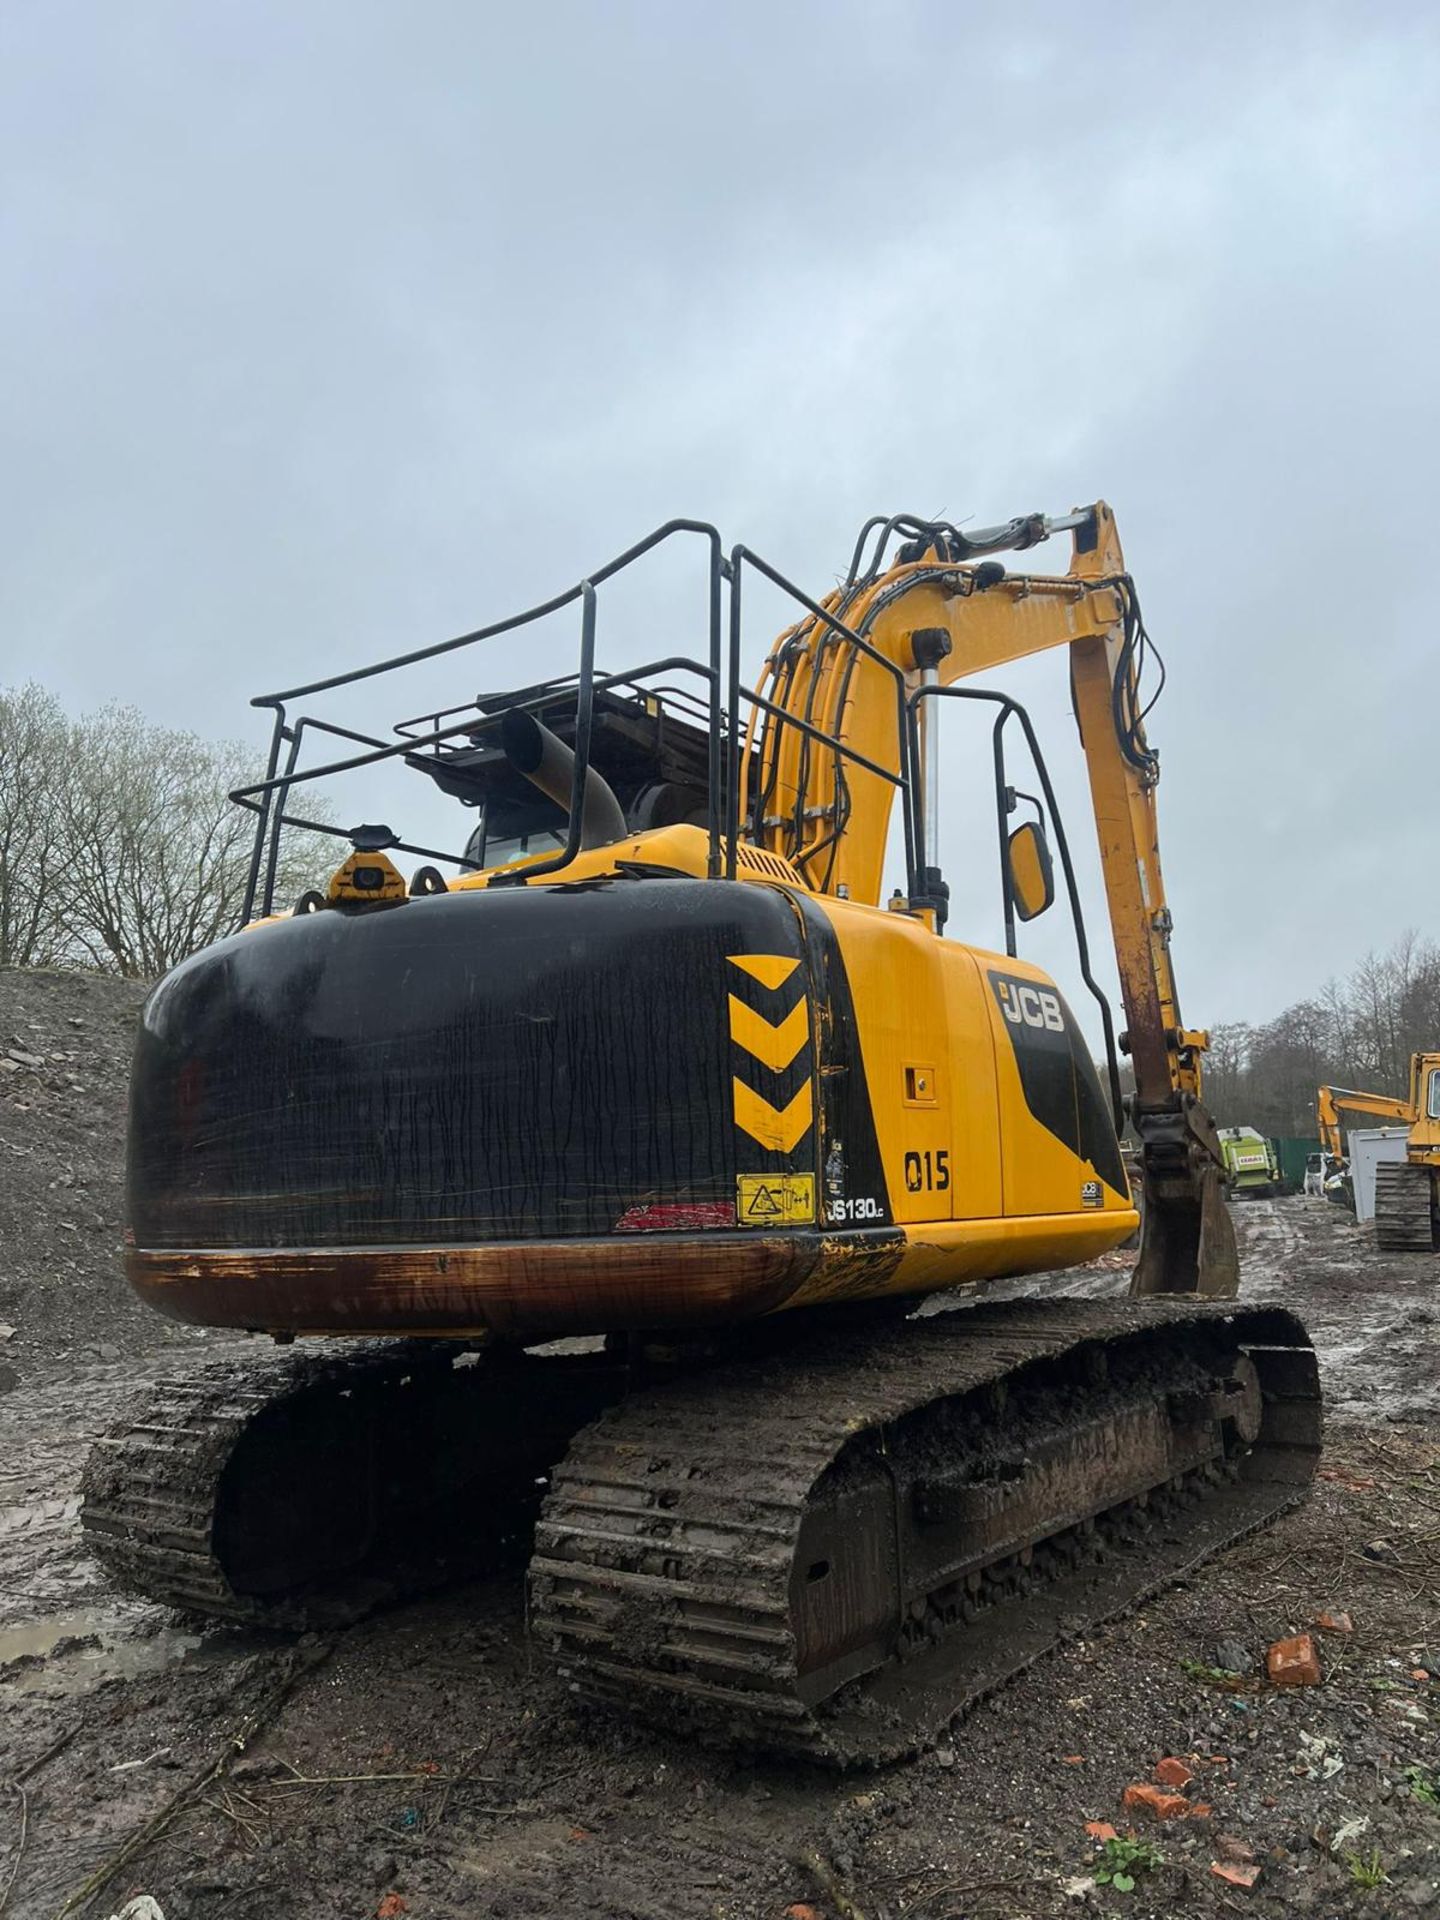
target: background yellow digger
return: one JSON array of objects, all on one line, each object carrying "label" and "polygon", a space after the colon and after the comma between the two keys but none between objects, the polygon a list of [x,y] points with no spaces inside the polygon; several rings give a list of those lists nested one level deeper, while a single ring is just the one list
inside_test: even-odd
[{"label": "background yellow digger", "polygon": [[1384,1121],[1396,1121],[1409,1127],[1405,1160],[1381,1162],[1376,1169],[1375,1218],[1377,1242],[1383,1249],[1395,1251],[1434,1251],[1440,1219],[1440,1053],[1421,1052],[1411,1056],[1408,1097],[1403,1098],[1322,1085],[1317,1092],[1317,1125],[1324,1150],[1337,1160],[1346,1157],[1339,1116],[1344,1112],[1357,1112]]}]

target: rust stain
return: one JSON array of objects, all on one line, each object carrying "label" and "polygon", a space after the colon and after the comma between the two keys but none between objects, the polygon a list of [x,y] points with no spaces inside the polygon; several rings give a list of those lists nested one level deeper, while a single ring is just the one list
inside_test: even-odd
[{"label": "rust stain", "polygon": [[283,1332],[490,1333],[529,1337],[595,1333],[631,1328],[714,1324],[764,1314],[785,1303],[804,1282],[820,1256],[821,1242],[814,1234],[748,1235],[730,1242],[711,1232],[697,1238],[629,1236],[622,1242],[595,1239],[491,1244],[480,1247],[232,1250],[127,1250],[126,1267],[132,1288],[149,1304],[169,1317],[198,1324]]}]

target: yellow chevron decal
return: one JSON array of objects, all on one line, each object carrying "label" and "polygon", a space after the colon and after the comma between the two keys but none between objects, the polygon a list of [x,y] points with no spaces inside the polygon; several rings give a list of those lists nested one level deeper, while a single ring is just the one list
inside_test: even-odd
[{"label": "yellow chevron decal", "polygon": [[789,979],[799,964],[798,957],[760,954],[729,956],[730,962],[771,990],[776,989]]},{"label": "yellow chevron decal", "polygon": [[775,1025],[731,994],[729,1000],[731,1037],[734,1042],[773,1071],[778,1072],[790,1065],[808,1039],[807,1003],[803,998]]},{"label": "yellow chevron decal", "polygon": [[782,1152],[790,1152],[810,1129],[813,1118],[812,1081],[809,1077],[783,1111],[776,1108],[738,1079],[733,1078],[734,1123],[763,1147]]}]

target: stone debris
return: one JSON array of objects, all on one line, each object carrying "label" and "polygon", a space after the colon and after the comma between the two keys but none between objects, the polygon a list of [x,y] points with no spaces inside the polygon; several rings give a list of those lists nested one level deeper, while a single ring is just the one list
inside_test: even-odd
[{"label": "stone debris", "polygon": [[1254,1662],[1252,1655],[1242,1642],[1228,1638],[1217,1643],[1214,1650],[1213,1666],[1219,1671],[1241,1674],[1252,1672]]}]

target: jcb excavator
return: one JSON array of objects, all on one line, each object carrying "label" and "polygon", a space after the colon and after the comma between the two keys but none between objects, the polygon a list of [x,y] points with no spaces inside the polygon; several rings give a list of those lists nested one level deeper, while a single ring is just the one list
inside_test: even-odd
[{"label": "jcb excavator", "polygon": [[1385,1251],[1434,1251],[1440,1219],[1440,1053],[1417,1053],[1411,1056],[1408,1099],[1327,1086],[1317,1089],[1317,1120],[1323,1148],[1337,1159],[1344,1157],[1339,1117],[1341,1112],[1352,1111],[1405,1125],[1409,1129],[1405,1160],[1381,1163],[1376,1167],[1375,1220],[1377,1243]]},{"label": "jcb excavator", "polygon": [[[397,659],[275,696],[267,777],[236,796],[258,816],[246,927],[164,978],[147,1002],[134,1063],[129,1150],[129,1281],[161,1313],[212,1327],[352,1341],[199,1366],[99,1444],[87,1473],[84,1524],[118,1577],[178,1607],[284,1627],[337,1618],[529,1538],[530,1626],[585,1695],[702,1735],[848,1764],[910,1752],[1076,1622],[1102,1619],[1305,1495],[1321,1437],[1315,1354],[1292,1313],[1234,1305],[1239,1273],[1217,1135],[1200,1097],[1204,1034],[1183,1025],[1175,992],[1141,679],[1148,640],[1110,511],[1103,504],[976,532],[904,515],[867,522],[842,584],[818,601],[706,524],[675,521],[543,608]],[[1124,1243],[1138,1224],[1118,1143],[1123,1118],[1108,1008],[1091,972],[1073,866],[1033,727],[1017,703],[973,678],[1048,648],[1067,648],[1124,1003],[1147,1206],[1130,1301],[1065,1299],[1060,1280],[1005,1303],[982,1299],[988,1282],[1067,1268]],[[388,739],[294,711],[290,703],[513,632],[572,603],[581,609],[579,674],[400,723]],[[274,881],[286,827],[337,830],[296,810],[305,783],[398,759],[477,812],[463,851],[446,856],[366,824],[326,886],[275,912]],[[957,701],[988,717],[1004,953],[951,938],[938,816],[941,708]],[[705,557],[704,646],[617,674],[595,669],[598,589],[655,548],[687,541]],[[1055,855],[1106,1038],[1105,1081],[1058,986],[1017,952],[1017,931],[1056,894]],[[753,693],[741,686],[742,586],[762,580],[796,607]],[[1009,571],[996,557],[1068,532],[1074,555],[1064,576]],[[1006,754],[1020,735],[1040,792],[1013,785]],[[303,761],[316,736],[343,743],[338,759]],[[392,852],[425,860],[406,885]],[[886,842],[898,801],[895,886]]]}]

